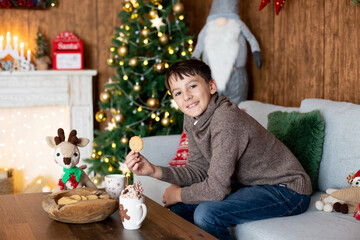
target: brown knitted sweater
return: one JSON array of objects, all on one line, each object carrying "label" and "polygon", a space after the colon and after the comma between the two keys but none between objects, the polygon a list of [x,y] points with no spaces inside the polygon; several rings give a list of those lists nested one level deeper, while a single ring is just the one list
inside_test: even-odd
[{"label": "brown knitted sweater", "polygon": [[214,94],[205,112],[196,119],[185,115],[184,128],[187,134],[189,146],[189,154],[187,166],[183,167],[162,167],[162,176],[161,180],[182,186],[181,198],[184,203],[199,203],[205,201],[216,201],[223,200],[231,191],[231,180],[235,180],[243,185],[270,185],[285,184],[289,188],[301,194],[311,194],[312,190],[310,178],[296,158],[288,148],[250,116],[238,108],[236,104],[231,102],[226,98]]}]

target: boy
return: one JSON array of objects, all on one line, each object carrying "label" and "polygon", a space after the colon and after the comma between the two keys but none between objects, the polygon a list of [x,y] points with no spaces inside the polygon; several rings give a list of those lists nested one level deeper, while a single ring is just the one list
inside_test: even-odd
[{"label": "boy", "polygon": [[129,169],[138,175],[147,175],[173,184],[164,191],[163,200],[166,207],[220,239],[232,239],[227,228],[249,221],[283,216],[296,215],[304,212],[308,208],[312,191],[310,179],[294,155],[276,138],[256,121],[226,98],[218,95],[215,81],[211,77],[211,70],[205,63],[193,59],[175,63],[169,69],[165,78],[165,84],[180,109],[184,114],[184,128],[187,134],[189,151],[188,164],[184,167],[161,167],[153,165],[139,153],[130,152],[126,158],[126,163]]}]

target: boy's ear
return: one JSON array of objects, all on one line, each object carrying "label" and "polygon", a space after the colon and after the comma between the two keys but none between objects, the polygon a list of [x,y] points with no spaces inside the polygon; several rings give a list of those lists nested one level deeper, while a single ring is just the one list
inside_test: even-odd
[{"label": "boy's ear", "polygon": [[217,90],[217,86],[215,80],[213,79],[211,79],[209,83],[210,87],[210,92],[211,94],[215,94]]}]

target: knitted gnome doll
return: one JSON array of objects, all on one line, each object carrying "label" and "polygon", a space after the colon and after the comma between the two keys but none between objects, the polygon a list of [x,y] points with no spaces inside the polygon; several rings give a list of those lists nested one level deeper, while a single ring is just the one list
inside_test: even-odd
[{"label": "knitted gnome doll", "polygon": [[202,60],[209,65],[212,71],[212,76],[216,82],[219,94],[227,97],[233,102],[238,103],[247,99],[248,87],[248,78],[245,66],[247,58],[247,48],[246,41],[248,41],[257,67],[261,69],[262,63],[262,59],[258,42],[245,24],[240,19],[238,13],[238,0],[213,0],[209,15],[205,25],[199,34],[197,43],[192,56],[194,58],[200,58],[202,54]]}]

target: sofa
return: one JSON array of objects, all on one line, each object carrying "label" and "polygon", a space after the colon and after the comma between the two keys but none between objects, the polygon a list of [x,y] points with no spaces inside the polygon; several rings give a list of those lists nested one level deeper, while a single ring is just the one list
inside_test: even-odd
[{"label": "sofa", "polygon": [[[312,194],[310,206],[306,212],[300,215],[255,221],[237,225],[231,229],[234,239],[258,240],[295,240],[314,239],[339,240],[360,239],[360,221],[355,219],[352,214],[344,214],[336,212],[329,212],[320,211],[315,208],[315,203],[328,188],[340,188],[351,187],[346,179],[349,173],[356,173],[360,168],[360,105],[344,102],[338,102],[320,99],[304,99],[299,107],[286,107],[249,100],[240,103],[238,107],[245,111],[267,129],[269,114],[276,111],[287,112],[298,112],[305,113],[315,110],[319,110],[324,121],[325,127],[321,159],[318,173],[317,190]],[[144,147],[141,153],[156,165],[167,166],[176,153],[180,139],[180,135],[172,135],[168,136],[144,137]],[[149,177],[141,176],[134,176],[134,181],[141,181],[146,195],[160,204],[165,189],[169,184]]]}]

